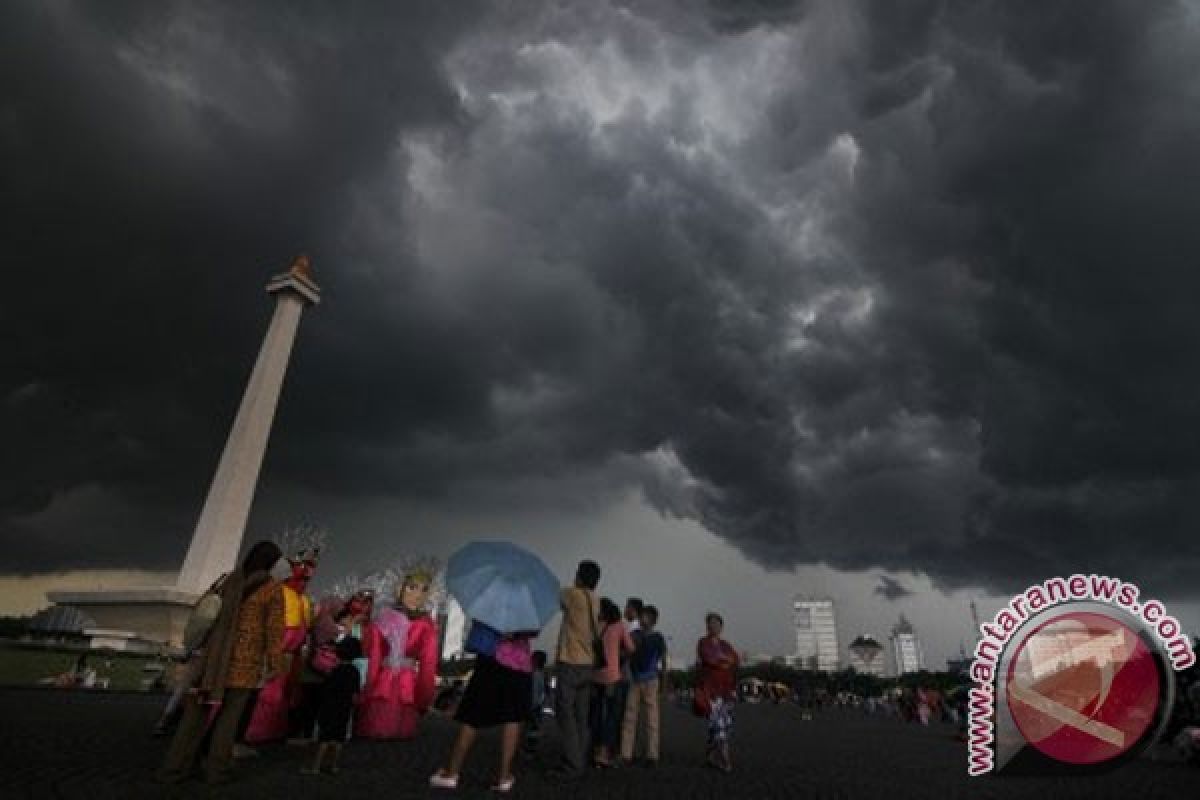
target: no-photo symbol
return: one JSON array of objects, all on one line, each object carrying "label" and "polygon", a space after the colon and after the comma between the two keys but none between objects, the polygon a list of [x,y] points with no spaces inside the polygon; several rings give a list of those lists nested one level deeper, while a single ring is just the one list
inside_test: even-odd
[{"label": "no-photo symbol", "polygon": [[1092,764],[1118,757],[1135,746],[1156,719],[1160,701],[1161,683],[1152,652],[1135,632],[1115,618],[1095,612],[1064,612],[1035,629],[1020,644],[1015,658],[1010,663],[1006,692],[1010,713],[1023,738],[1042,753],[1058,761],[1077,764]]}]

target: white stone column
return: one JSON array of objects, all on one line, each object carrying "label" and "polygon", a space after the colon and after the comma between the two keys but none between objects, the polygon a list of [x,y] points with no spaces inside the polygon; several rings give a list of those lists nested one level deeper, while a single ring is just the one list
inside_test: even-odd
[{"label": "white stone column", "polygon": [[276,307],[215,474],[177,581],[177,590],[195,593],[203,592],[218,577],[236,564],[287,367],[303,309],[320,301],[320,290],[312,279],[306,258],[300,257],[290,271],[274,277],[267,286],[267,292],[276,297]]}]

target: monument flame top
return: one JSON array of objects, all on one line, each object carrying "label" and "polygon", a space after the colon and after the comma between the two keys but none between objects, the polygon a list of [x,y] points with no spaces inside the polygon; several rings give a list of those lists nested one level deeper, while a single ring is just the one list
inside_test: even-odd
[{"label": "monument flame top", "polygon": [[313,279],[311,261],[307,255],[302,254],[295,257],[292,262],[289,268],[289,273],[300,276],[310,281],[314,280]]},{"label": "monument flame top", "polygon": [[275,275],[266,286],[269,294],[285,293],[297,295],[306,305],[314,305],[320,302],[320,289],[313,277],[312,265],[308,256],[303,254],[295,257],[286,271]]}]

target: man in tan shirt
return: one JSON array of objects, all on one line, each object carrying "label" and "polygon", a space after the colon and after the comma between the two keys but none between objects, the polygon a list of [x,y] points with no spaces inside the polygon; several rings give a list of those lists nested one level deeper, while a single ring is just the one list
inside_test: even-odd
[{"label": "man in tan shirt", "polygon": [[560,778],[576,778],[583,774],[589,733],[588,716],[595,659],[593,645],[598,627],[597,623],[598,605],[595,595],[600,576],[600,568],[594,561],[582,561],[578,567],[573,586],[562,588],[561,605],[563,612],[556,657],[557,689],[557,718],[563,738],[564,762]]}]

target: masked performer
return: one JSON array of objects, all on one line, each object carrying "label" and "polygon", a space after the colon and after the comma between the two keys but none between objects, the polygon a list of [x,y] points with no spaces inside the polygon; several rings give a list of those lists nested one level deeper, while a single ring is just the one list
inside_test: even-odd
[{"label": "masked performer", "polygon": [[413,569],[397,581],[394,590],[396,605],[378,608],[372,626],[374,630],[363,643],[369,648],[367,677],[362,694],[362,704],[356,717],[355,735],[376,739],[409,739],[415,736],[419,720],[432,703],[436,692],[436,677],[438,665],[438,628],[428,606],[433,580],[432,570]]},{"label": "masked performer", "polygon": [[324,531],[306,528],[286,531],[280,541],[290,567],[290,573],[284,581],[285,623],[283,646],[288,662],[288,667],[283,674],[264,684],[258,695],[253,714],[245,733],[245,740],[248,745],[283,740],[289,733],[289,713],[301,704],[301,674],[304,662],[304,651],[314,619],[312,602],[306,593],[307,587],[314,574],[324,540]]}]

